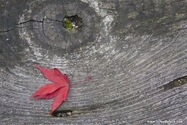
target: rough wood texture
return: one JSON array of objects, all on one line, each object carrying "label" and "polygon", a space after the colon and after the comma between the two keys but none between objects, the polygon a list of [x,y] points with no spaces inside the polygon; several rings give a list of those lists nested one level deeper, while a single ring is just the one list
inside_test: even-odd
[{"label": "rough wood texture", "polygon": [[[4,1],[0,0],[1,7],[0,34],[0,112],[0,124],[83,124],[87,125],[94,124],[132,124],[136,125],[149,124],[187,124],[187,88],[186,84],[166,90],[163,86],[176,79],[187,75],[187,12],[187,2],[184,0],[83,0],[27,0],[23,1],[17,0],[10,0]],[[68,75],[71,83],[80,81],[92,75],[92,79],[83,83],[70,87],[67,100],[61,106],[58,111],[72,110],[72,115],[67,117],[54,117],[49,114],[53,99],[35,101],[29,98],[38,88],[49,82],[33,64],[37,64],[46,68],[57,68]],[[74,33],[67,32],[63,27],[61,22],[65,15],[70,16],[76,14],[82,18],[84,25],[81,31]]]}]

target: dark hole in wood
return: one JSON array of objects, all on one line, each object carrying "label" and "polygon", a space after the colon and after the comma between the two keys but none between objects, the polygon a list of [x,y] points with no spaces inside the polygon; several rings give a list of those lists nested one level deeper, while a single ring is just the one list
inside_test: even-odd
[{"label": "dark hole in wood", "polygon": [[59,111],[54,111],[52,114],[52,116],[57,117],[64,117],[71,116],[72,115],[72,111],[70,110],[63,110]]},{"label": "dark hole in wood", "polygon": [[62,20],[63,24],[62,22],[63,27],[67,29],[68,30],[72,31],[73,32],[80,30],[81,30],[83,25],[82,18],[81,19],[78,15],[68,16],[67,15],[63,18],[63,22]]},{"label": "dark hole in wood", "polygon": [[176,79],[165,85],[164,86],[164,90],[168,90],[173,88],[176,87],[183,85],[187,83],[187,76],[183,76],[185,77],[181,77]]}]

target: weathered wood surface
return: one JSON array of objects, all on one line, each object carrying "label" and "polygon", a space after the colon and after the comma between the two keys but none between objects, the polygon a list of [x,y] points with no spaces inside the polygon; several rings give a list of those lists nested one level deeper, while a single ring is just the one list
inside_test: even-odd
[{"label": "weathered wood surface", "polygon": [[[187,88],[186,84],[166,90],[164,90],[164,86],[175,79],[187,75],[187,14],[187,2],[184,0],[143,0],[84,0],[80,1],[76,0],[49,0],[45,1],[29,0],[24,1],[16,0],[9,0],[5,1],[1,0],[0,43],[0,106],[0,124],[86,124],[132,124],[136,125],[149,124],[187,124]],[[70,82],[73,83],[80,81],[90,76],[94,77],[90,80],[85,82],[71,87],[67,99],[58,110],[61,111],[68,110],[72,110],[72,115],[67,117],[54,117],[49,114],[53,99],[35,101],[29,98],[37,89],[47,83],[50,83],[33,64],[37,64],[46,68],[58,68],[69,76]],[[71,16],[76,14],[82,18],[84,25],[81,32],[73,33],[67,32],[62,26],[61,21],[65,15]]]}]

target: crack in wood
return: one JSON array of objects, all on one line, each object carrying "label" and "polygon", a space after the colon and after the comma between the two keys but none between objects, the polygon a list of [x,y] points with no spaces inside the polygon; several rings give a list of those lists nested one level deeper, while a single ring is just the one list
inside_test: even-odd
[{"label": "crack in wood", "polygon": [[[17,27],[17,26],[31,22],[36,22],[43,23],[44,19],[41,21],[36,20],[32,19],[29,20],[24,22],[21,22],[17,24],[16,25],[15,27],[7,30],[0,31],[0,33],[9,32],[17,28],[25,28],[23,27]],[[55,20],[48,18],[46,18],[49,20],[59,22],[63,22],[59,20]]]}]

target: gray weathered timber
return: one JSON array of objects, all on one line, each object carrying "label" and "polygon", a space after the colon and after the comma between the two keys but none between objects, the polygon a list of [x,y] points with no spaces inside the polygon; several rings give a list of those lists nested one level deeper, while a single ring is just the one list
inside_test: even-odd
[{"label": "gray weathered timber", "polygon": [[[183,0],[100,0],[27,0],[23,1],[17,0],[1,0],[0,34],[0,124],[63,124],[67,125],[71,124],[100,125],[111,124],[118,125],[122,124],[133,125],[149,125],[166,124],[170,125],[187,124],[187,85],[185,84],[168,89],[163,89],[167,84],[174,80],[187,75],[187,1]],[[75,83],[92,76],[90,80],[70,87],[67,100],[63,102],[57,111],[61,112],[68,111],[72,111],[72,115],[65,117],[56,117],[49,115],[53,99],[36,101],[28,98],[45,84],[50,83],[34,65],[34,63],[46,68],[57,68],[63,73],[67,74],[71,83]],[[62,25],[62,19],[66,16],[77,15],[82,18],[83,26],[81,30],[73,33],[66,30]]]}]

